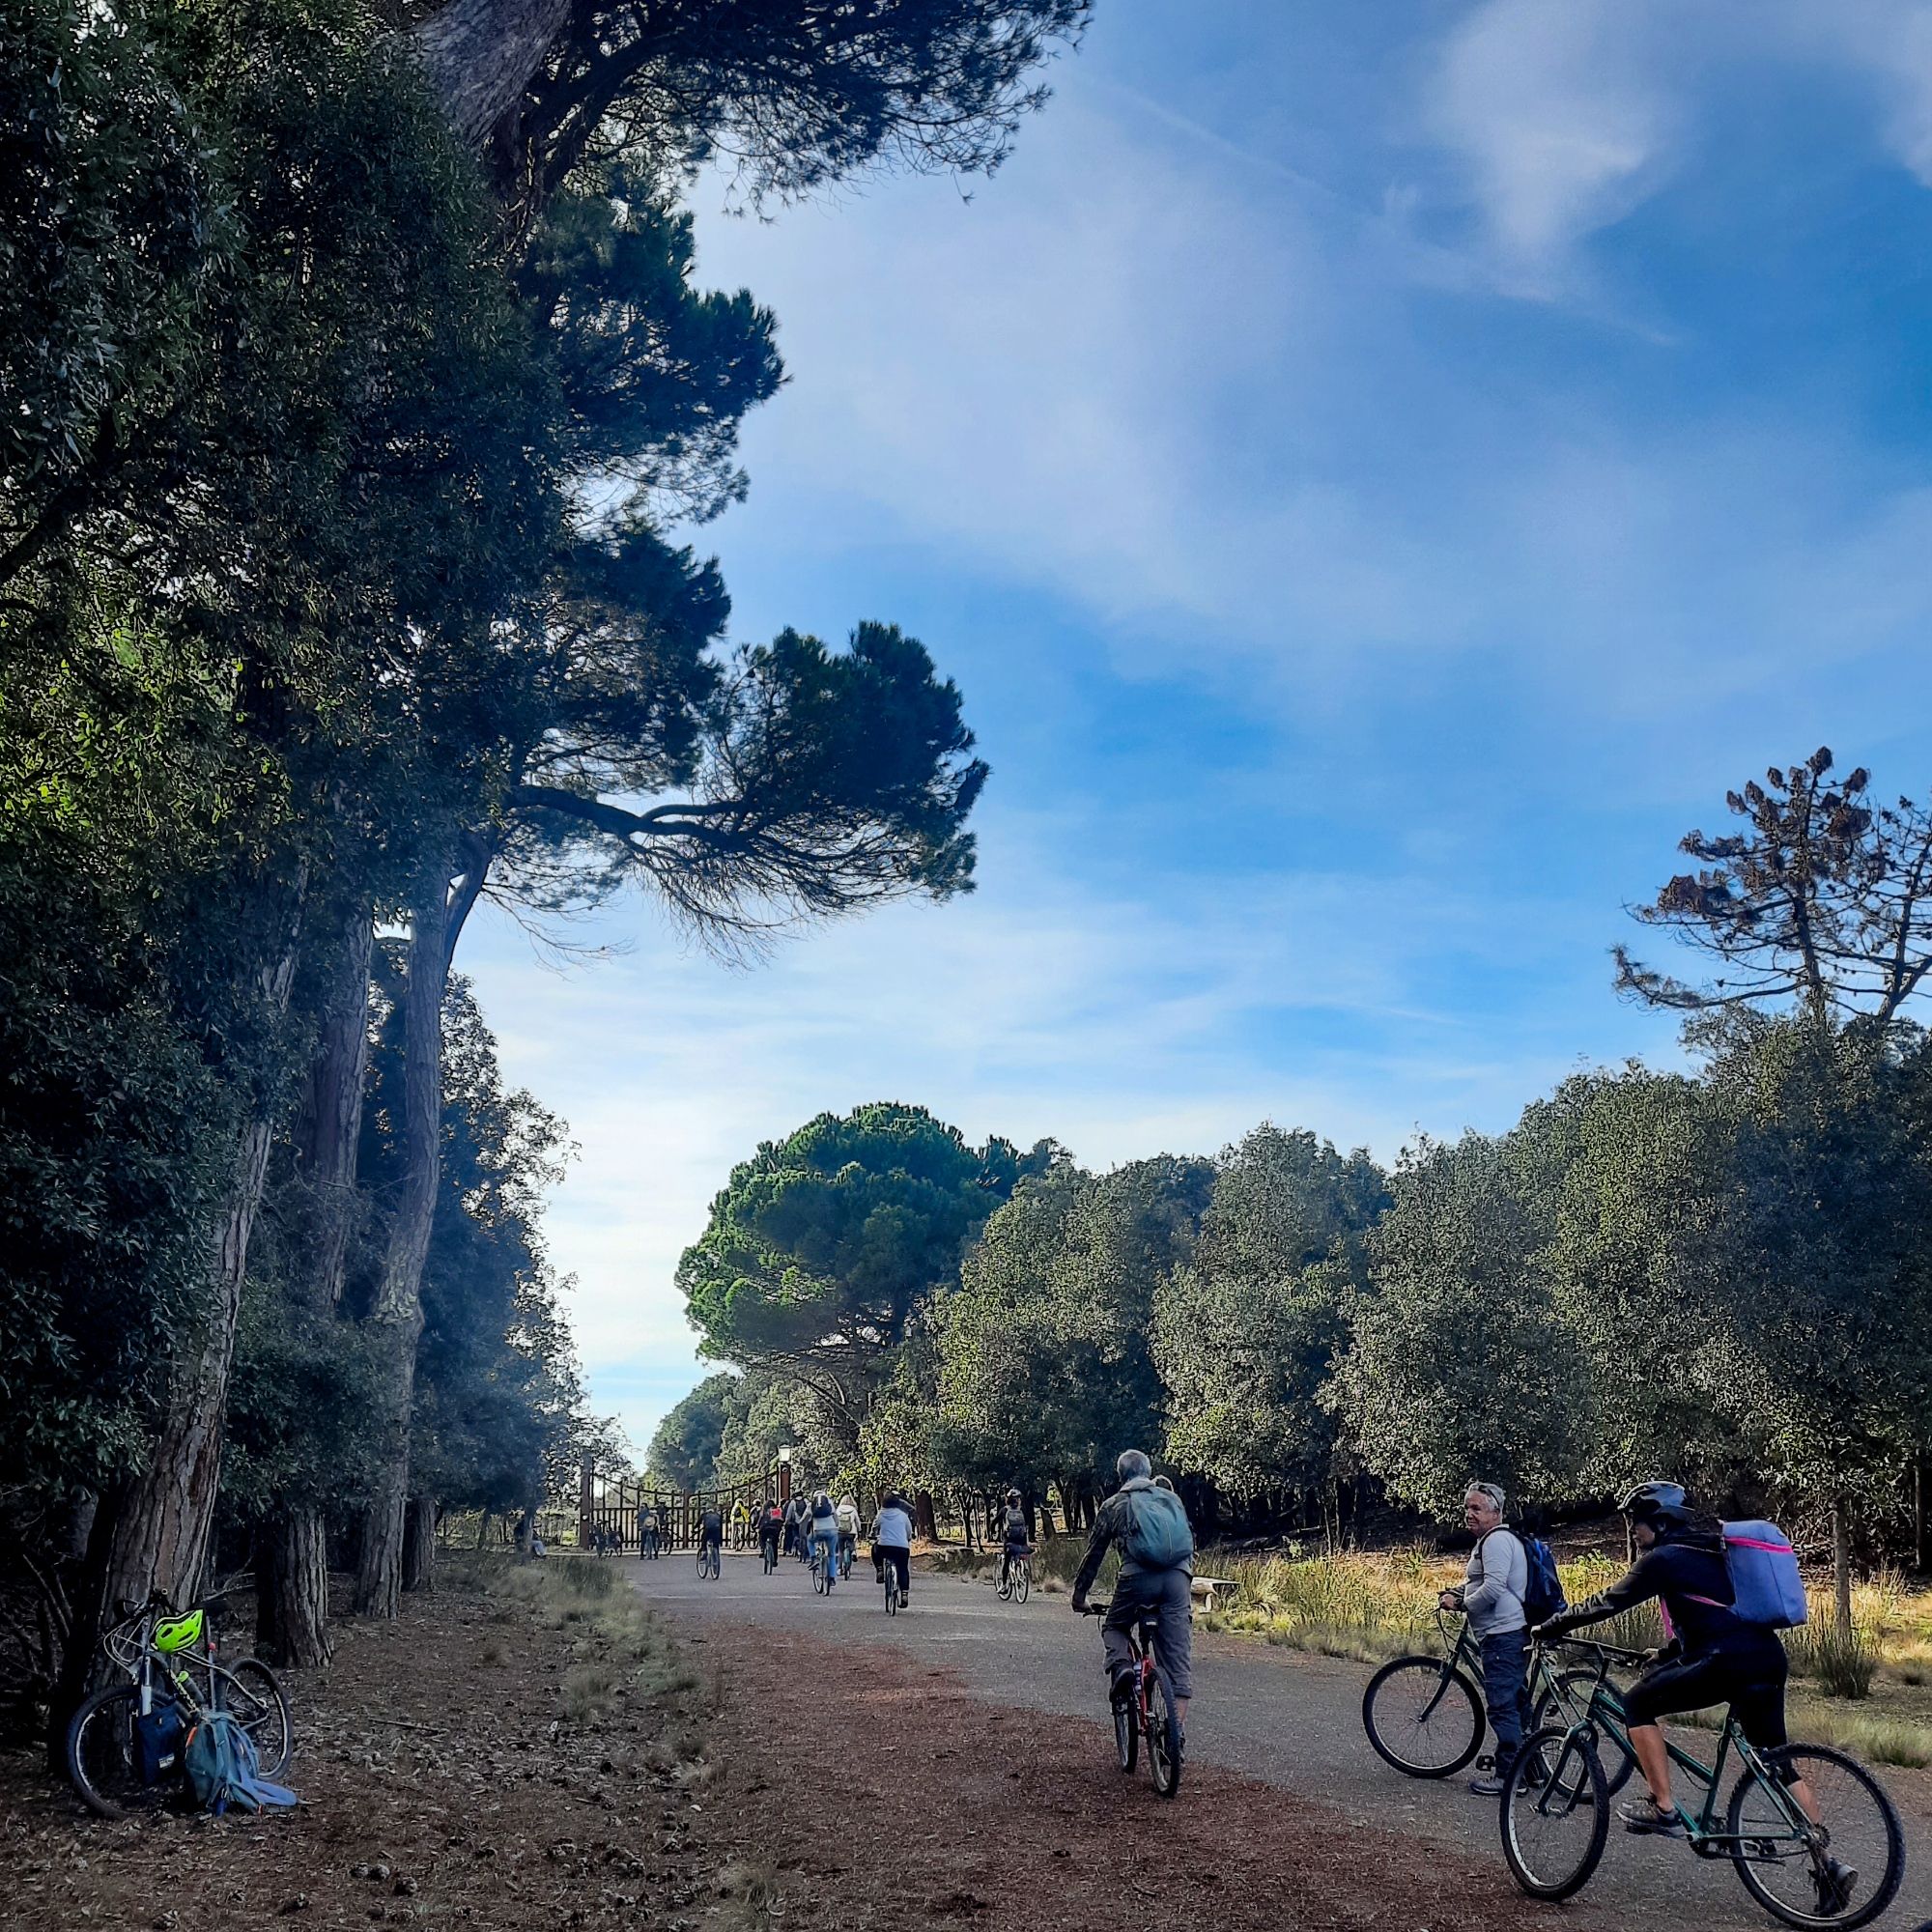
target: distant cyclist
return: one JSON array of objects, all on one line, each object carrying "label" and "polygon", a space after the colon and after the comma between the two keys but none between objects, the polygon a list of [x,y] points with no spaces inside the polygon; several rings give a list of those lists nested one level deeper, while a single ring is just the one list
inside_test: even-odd
[{"label": "distant cyclist", "polygon": [[640,1552],[647,1558],[655,1558],[659,1550],[659,1519],[655,1507],[647,1504],[639,1509],[637,1518],[639,1537]]},{"label": "distant cyclist", "polygon": [[749,1508],[741,1496],[734,1504],[731,1514],[731,1530],[732,1546],[734,1549],[743,1549],[748,1539],[752,1520]]},{"label": "distant cyclist", "polygon": [[[1629,1737],[1649,1791],[1645,1798],[1617,1807],[1628,1832],[1679,1837],[1685,1829],[1672,1802],[1669,1757],[1657,1721],[1662,1716],[1727,1703],[1747,1741],[1763,1750],[1786,1744],[1784,1694],[1789,1662],[1776,1632],[1737,1617],[1719,1521],[1691,1509],[1680,1485],[1654,1481],[1633,1490],[1620,1506],[1640,1554],[1629,1573],[1602,1592],[1542,1623],[1532,1634],[1545,1639],[1605,1619],[1654,1598],[1661,1599],[1675,1636],[1650,1656],[1645,1673],[1622,1693]],[[1859,1873],[1833,1858],[1818,1880],[1820,1913],[1835,1918],[1849,1905]],[[1814,1823],[1820,1818],[1808,1785],[1800,1778],[1789,1785],[1794,1799]]]},{"label": "distant cyclist", "polygon": [[999,1584],[1004,1588],[1009,1580],[1011,1568],[1014,1561],[1031,1555],[1031,1544],[1021,1492],[1015,1488],[1007,1492],[1003,1512],[1003,1544]]},{"label": "distant cyclist", "polygon": [[813,1559],[823,1565],[826,1590],[830,1592],[838,1577],[838,1527],[836,1511],[828,1492],[818,1492],[812,1499],[809,1532]]},{"label": "distant cyclist", "polygon": [[876,1578],[883,1588],[885,1564],[890,1562],[895,1571],[901,1604],[907,1601],[909,1592],[909,1569],[913,1523],[911,1505],[895,1491],[892,1491],[882,1500],[874,1526],[871,1555]]},{"label": "distant cyclist", "polygon": [[839,1500],[836,1513],[838,1552],[841,1574],[848,1575],[855,1554],[861,1520],[855,1498],[848,1494]]},{"label": "distant cyclist", "polygon": [[775,1564],[783,1532],[783,1513],[775,1501],[766,1506],[759,1520],[759,1538],[761,1553],[768,1553],[770,1560]]},{"label": "distant cyclist", "polygon": [[1083,1563],[1073,1584],[1072,1608],[1084,1615],[1089,1592],[1110,1547],[1121,1549],[1122,1566],[1101,1634],[1112,1696],[1118,1702],[1134,1694],[1130,1635],[1147,1610],[1156,1613],[1156,1659],[1167,1674],[1176,1698],[1177,1718],[1183,1721],[1191,1691],[1191,1637],[1192,1537],[1179,1497],[1153,1485],[1151,1460],[1140,1450],[1128,1450],[1116,1461],[1120,1486],[1100,1507]]},{"label": "distant cyclist", "polygon": [[784,1513],[784,1553],[789,1554],[803,1554],[804,1524],[809,1519],[809,1511],[803,1496],[794,1495],[787,1503]]},{"label": "distant cyclist", "polygon": [[714,1500],[701,1515],[699,1525],[700,1548],[709,1556],[711,1569],[715,1572],[720,1570],[724,1526],[723,1517]]}]

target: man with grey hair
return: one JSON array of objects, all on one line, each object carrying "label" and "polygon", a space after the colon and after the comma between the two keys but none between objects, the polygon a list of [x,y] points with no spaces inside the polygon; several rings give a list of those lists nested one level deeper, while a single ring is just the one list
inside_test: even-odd
[{"label": "man with grey hair", "polygon": [[1462,1587],[1441,1592],[1438,1601],[1443,1609],[1463,1612],[1481,1650],[1488,1718],[1493,1737],[1493,1768],[1490,1776],[1472,1780],[1468,1790],[1481,1797],[1500,1797],[1520,1746],[1524,1712],[1527,1634],[1523,1602],[1529,1579],[1527,1554],[1520,1540],[1504,1525],[1505,1492],[1497,1484],[1472,1480],[1463,1496],[1464,1522],[1475,1540]]},{"label": "man with grey hair", "polygon": [[1140,1450],[1127,1450],[1117,1459],[1118,1489],[1100,1507],[1083,1563],[1073,1584],[1072,1608],[1084,1615],[1088,1594],[1109,1548],[1119,1547],[1122,1563],[1101,1634],[1112,1696],[1118,1699],[1132,1693],[1132,1668],[1129,1634],[1149,1607],[1157,1612],[1155,1658],[1169,1677],[1181,1721],[1191,1693],[1191,1597],[1192,1539],[1183,1505],[1174,1491],[1155,1487],[1150,1459]]}]

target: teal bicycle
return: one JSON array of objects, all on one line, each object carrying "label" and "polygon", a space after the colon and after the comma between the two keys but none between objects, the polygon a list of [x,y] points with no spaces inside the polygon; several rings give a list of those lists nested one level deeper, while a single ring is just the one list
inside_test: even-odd
[{"label": "teal bicycle", "polygon": [[[1762,1751],[1747,1743],[1728,1713],[1709,1765],[1665,1738],[1673,1769],[1701,1799],[1676,1807],[1693,1855],[1729,1861],[1750,1897],[1777,1919],[1800,1928],[1854,1928],[1870,1922],[1890,1905],[1903,1880],[1904,1839],[1896,1810],[1877,1777],[1849,1754],[1822,1746],[1796,1743]],[[1520,1888],[1539,1899],[1567,1899],[1588,1883],[1604,1854],[1610,1821],[1610,1790],[1602,1759],[1607,1742],[1625,1778],[1635,1764],[1621,1699],[1608,1679],[1612,1665],[1636,1663],[1637,1654],[1567,1636],[1531,1649],[1532,1679],[1549,1687],[1553,1698],[1512,1767],[1498,1809],[1505,1859]],[[1585,1668],[1554,1672],[1548,1654],[1558,1647],[1592,1660]],[[1817,1815],[1808,1815],[1791,1788],[1803,1782]],[[1737,1776],[1726,1802],[1721,1795],[1733,1758]]]},{"label": "teal bicycle", "polygon": [[[1377,1671],[1363,1692],[1362,1719],[1369,1743],[1385,1763],[1407,1776],[1420,1778],[1446,1778],[1476,1760],[1479,1770],[1490,1766],[1478,1756],[1487,1729],[1480,1645],[1463,1623],[1451,1639],[1451,1614],[1438,1610],[1435,1615],[1442,1646],[1440,1653],[1416,1653],[1395,1659]],[[1527,1729],[1534,1730],[1585,1710],[1598,1680],[1588,1669],[1556,1670],[1543,1654],[1532,1651],[1526,1682],[1531,1715]],[[1620,1760],[1606,1782],[1613,1795],[1631,1776],[1632,1764]]]}]

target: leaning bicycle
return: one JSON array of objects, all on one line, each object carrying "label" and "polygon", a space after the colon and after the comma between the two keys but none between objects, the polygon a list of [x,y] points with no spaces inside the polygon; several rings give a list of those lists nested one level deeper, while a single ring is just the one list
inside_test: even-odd
[{"label": "leaning bicycle", "polygon": [[[1896,1809],[1876,1777],[1848,1753],[1807,1743],[1760,1749],[1748,1744],[1728,1712],[1709,1765],[1665,1738],[1673,1769],[1702,1794],[1699,1804],[1675,1807],[1693,1855],[1726,1860],[1756,1903],[1787,1925],[1850,1929],[1869,1923],[1889,1906],[1903,1880],[1904,1839]],[[1576,1638],[1562,1638],[1564,1647],[1595,1657],[1592,1690],[1582,1709],[1534,1731],[1512,1768],[1499,1807],[1504,1856],[1520,1889],[1543,1899],[1568,1898],[1587,1884],[1603,1855],[1609,1826],[1609,1791],[1600,1755],[1605,1745],[1630,1764],[1635,1763],[1621,1700],[1606,1679],[1611,1661],[1624,1654]],[[1733,1757],[1739,1774],[1726,1803],[1719,1797]],[[1801,1804],[1792,1787],[1804,1783],[1813,1810]]]},{"label": "leaning bicycle", "polygon": [[81,1800],[102,1817],[117,1818],[158,1807],[178,1785],[181,1774],[181,1741],[188,1729],[214,1711],[227,1712],[249,1736],[263,1778],[279,1778],[294,1753],[293,1725],[288,1700],[270,1668],[252,1657],[220,1665],[207,1604],[177,1617],[167,1597],[156,1591],[143,1606],[121,1604],[121,1620],[101,1634],[100,1648],[123,1679],[96,1691],[73,1713],[65,1741],[68,1774]]},{"label": "leaning bicycle", "polygon": [[[1127,1697],[1115,1696],[1112,1706],[1120,1769],[1130,1775],[1135,1769],[1144,1739],[1151,1783],[1157,1794],[1172,1800],[1178,1793],[1181,1769],[1181,1735],[1177,1699],[1166,1670],[1156,1659],[1157,1605],[1144,1606],[1127,1632],[1131,1663]],[[1085,1613],[1103,1618],[1112,1606],[1110,1602],[1089,1602]]]}]

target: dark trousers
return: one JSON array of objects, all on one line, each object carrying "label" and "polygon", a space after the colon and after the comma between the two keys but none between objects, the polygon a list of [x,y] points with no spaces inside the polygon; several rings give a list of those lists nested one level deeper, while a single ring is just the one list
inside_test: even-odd
[{"label": "dark trousers", "polygon": [[876,1582],[883,1588],[884,1582],[884,1564],[890,1560],[897,1576],[899,1594],[902,1599],[909,1595],[909,1548],[902,1546],[884,1546],[874,1542],[870,1548]]},{"label": "dark trousers", "polygon": [[1527,1717],[1526,1671],[1527,1633],[1520,1628],[1485,1636],[1481,1643],[1487,1715],[1492,1732],[1495,1775],[1506,1778],[1521,1745],[1523,1728]]},{"label": "dark trousers", "polygon": [[1156,1609],[1155,1660],[1166,1672],[1177,1699],[1191,1696],[1191,1578],[1187,1571],[1178,1570],[1123,1573],[1116,1583],[1112,1603],[1103,1623],[1102,1637],[1110,1682],[1130,1665],[1129,1635],[1148,1606]]}]

